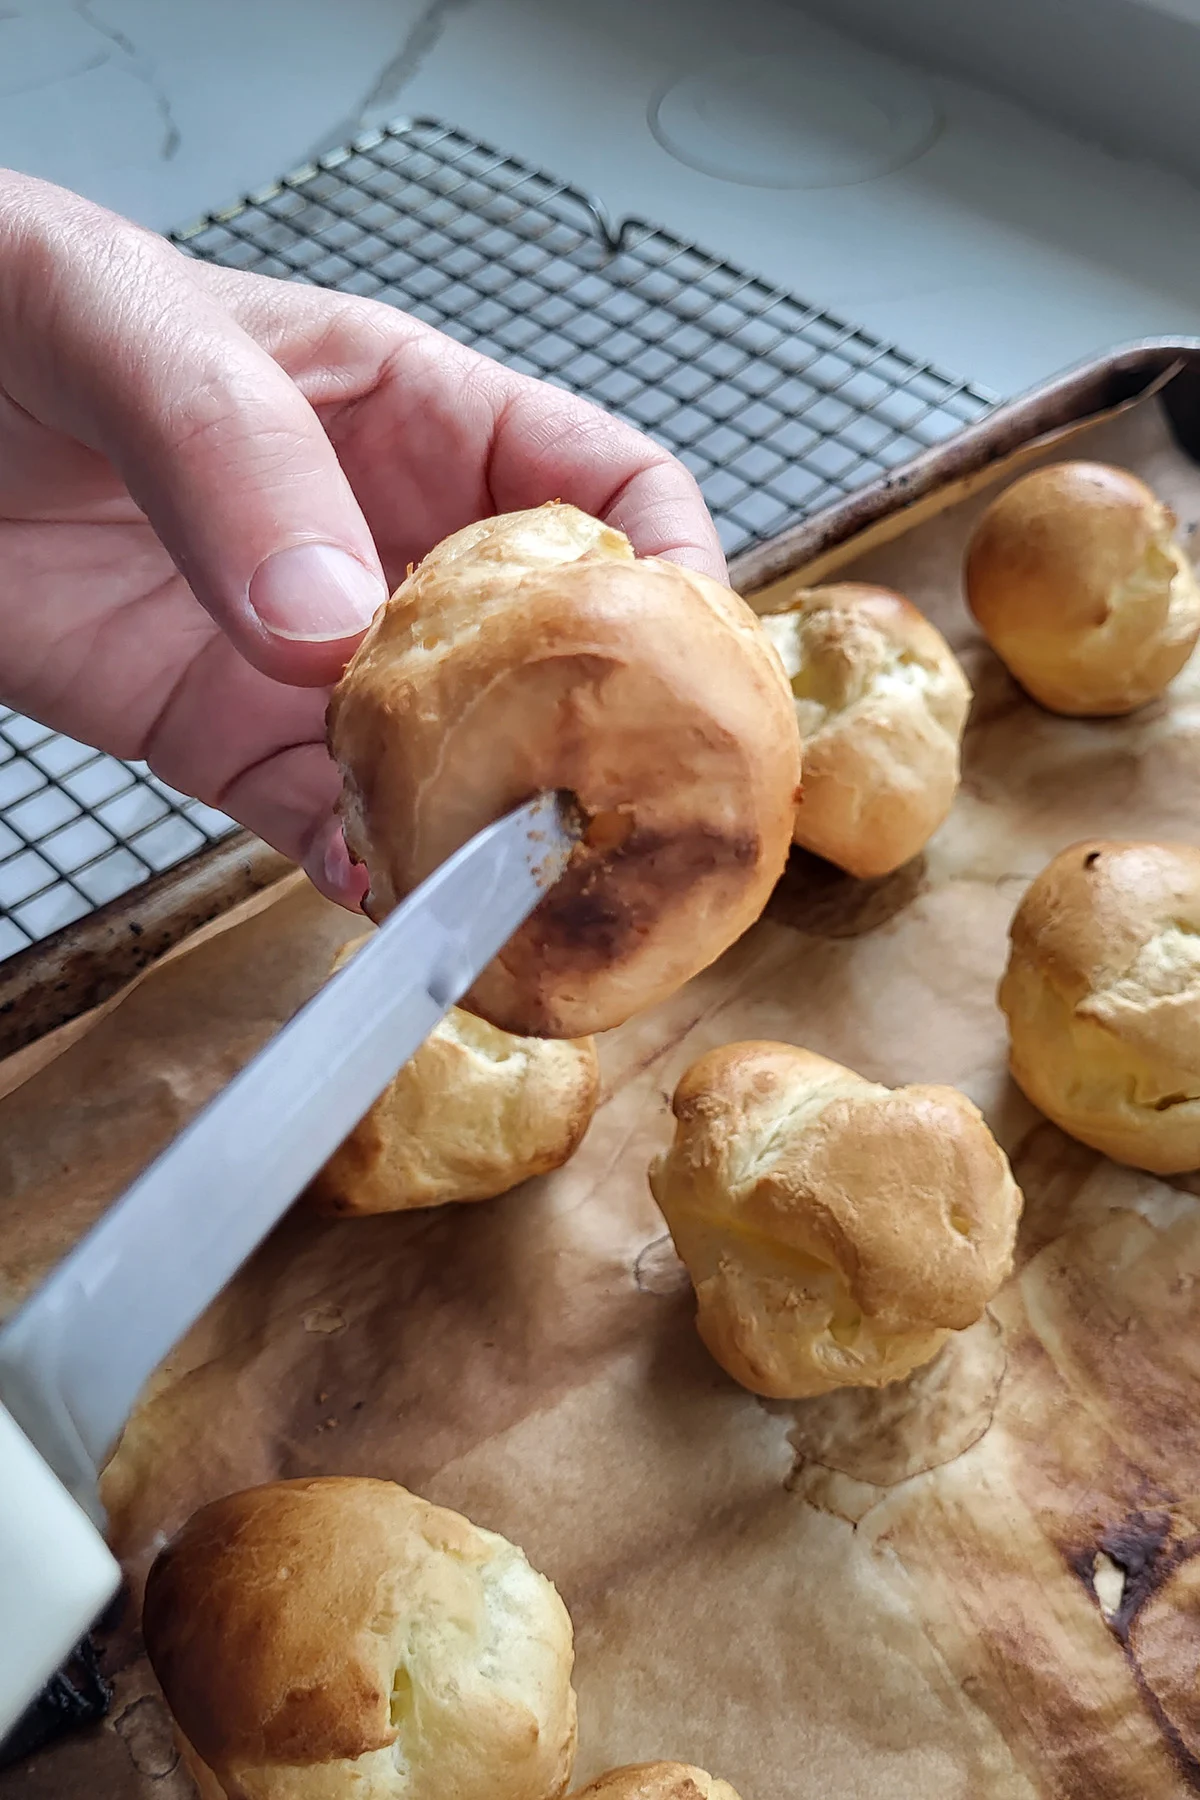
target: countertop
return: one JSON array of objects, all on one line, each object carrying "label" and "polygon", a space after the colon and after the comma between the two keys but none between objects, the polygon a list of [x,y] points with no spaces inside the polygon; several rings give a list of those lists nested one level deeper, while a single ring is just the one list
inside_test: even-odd
[{"label": "countertop", "polygon": [[288,0],[33,0],[0,6],[0,159],[70,186],[160,229],[186,223],[339,143],[361,126],[398,116],[437,115],[596,192],[611,212],[651,218],[1001,394],[1020,390],[1092,351],[1137,335],[1200,332],[1200,192],[1179,177],[1109,156],[959,81],[929,76],[859,50],[777,0],[588,0]]}]

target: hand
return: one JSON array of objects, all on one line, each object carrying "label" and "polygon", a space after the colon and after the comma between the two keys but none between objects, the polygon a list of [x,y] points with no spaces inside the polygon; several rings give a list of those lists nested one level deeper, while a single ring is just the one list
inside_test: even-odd
[{"label": "hand", "polygon": [[0,171],[0,698],[25,713],[122,758],[145,759],[165,781],[227,812],[304,866],[324,893],[356,906],[366,881],[349,863],[333,811],[340,784],[323,742],[326,698],[374,611],[413,563],[448,533],[478,518],[561,497],[625,530],[640,553],[666,556],[724,578],[720,546],[694,480],[674,458],[635,431],[558,389],[515,374],[383,304],[211,267],[186,258],[160,239],[62,190]]}]

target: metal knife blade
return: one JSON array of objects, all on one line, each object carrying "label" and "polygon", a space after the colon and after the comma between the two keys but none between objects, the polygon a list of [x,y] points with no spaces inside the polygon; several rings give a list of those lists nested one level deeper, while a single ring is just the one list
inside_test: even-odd
[{"label": "metal knife blade", "polygon": [[148,1377],[245,1261],[443,1016],[525,920],[565,868],[574,844],[574,827],[555,795],[544,795],[474,837],[395,911],[368,943],[199,1115],[90,1231],[0,1332],[0,1399],[71,1494],[95,1521],[103,1522],[96,1477]]}]

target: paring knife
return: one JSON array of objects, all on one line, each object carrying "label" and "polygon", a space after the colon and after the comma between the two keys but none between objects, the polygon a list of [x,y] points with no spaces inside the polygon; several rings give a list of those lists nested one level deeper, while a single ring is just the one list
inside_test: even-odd
[{"label": "paring knife", "polygon": [[526,919],[566,867],[578,833],[565,805],[547,793],[480,833],[401,905],[362,949],[199,1115],[90,1231],[0,1332],[0,1738],[5,1734],[118,1590],[120,1572],[101,1535],[98,1473],[151,1373],[218,1294],[450,1008]]}]

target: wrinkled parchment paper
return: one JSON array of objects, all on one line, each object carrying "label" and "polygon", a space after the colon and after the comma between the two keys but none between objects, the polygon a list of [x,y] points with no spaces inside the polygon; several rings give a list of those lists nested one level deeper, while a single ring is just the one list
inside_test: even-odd
[{"label": "wrinkled parchment paper", "polygon": [[[518,1541],[561,1588],[577,1627],[581,1781],[622,1762],[673,1756],[719,1771],[749,1800],[1161,1800],[1200,1792],[1200,1409],[1200,1205],[1187,1178],[1170,1184],[1116,1167],[1040,1120],[1009,1083],[995,995],[1010,915],[1026,883],[1058,848],[1084,834],[1200,835],[1200,663],[1192,663],[1163,702],[1124,722],[1050,719],[1024,700],[979,640],[961,602],[957,569],[978,496],[852,567],[904,589],[951,637],[976,687],[959,804],[922,862],[867,887],[797,856],[761,925],[668,1004],[603,1039],[604,1103],[570,1166],[491,1204],[338,1222],[296,1209],[155,1379],[105,1478],[106,1501],[134,1595],[108,1646],[118,1695],[109,1721],[0,1778],[4,1800],[182,1800],[190,1791],[136,1636],[136,1593],[156,1546],[203,1500],[274,1477],[350,1471],[392,1477]],[[646,1163],[668,1136],[668,1094],[687,1064],[709,1047],[746,1035],[795,1040],[886,1082],[956,1082],[986,1111],[1028,1197],[1017,1273],[984,1320],[905,1386],[787,1405],[760,1402],[723,1377],[694,1336],[690,1293],[646,1188]],[[8,1303],[25,1291],[150,1156],[322,979],[334,948],[359,927],[294,881],[154,971],[0,1102],[0,1270]],[[1157,404],[1146,403],[1069,446],[1140,469],[1192,528],[1200,514],[1200,476],[1170,444]]]}]

